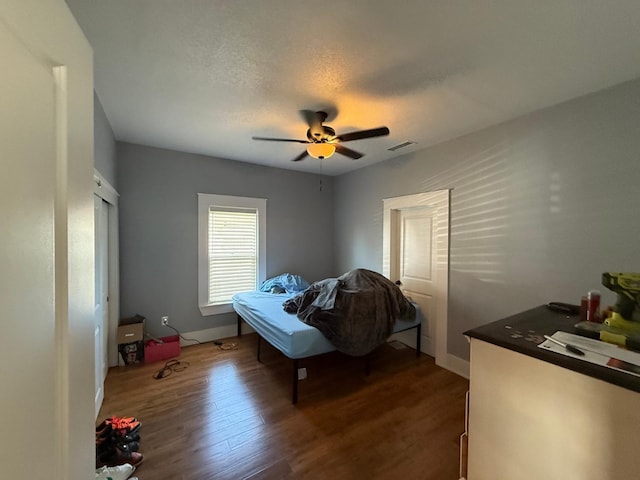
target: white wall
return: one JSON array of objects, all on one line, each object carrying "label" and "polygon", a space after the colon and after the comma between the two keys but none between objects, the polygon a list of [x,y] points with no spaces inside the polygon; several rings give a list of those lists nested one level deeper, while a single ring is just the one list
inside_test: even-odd
[{"label": "white wall", "polygon": [[95,461],[94,432],[94,327],[93,314],[94,280],[93,165],[93,74],[91,49],[64,2],[57,0],[8,0],[0,2],[0,56],[4,64],[0,80],[0,158],[2,169],[0,176],[0,313],[2,328],[0,345],[4,360],[0,366],[0,408],[3,414],[0,443],[0,478],[7,479],[85,480],[94,477]]},{"label": "white wall", "polygon": [[[587,290],[601,285],[600,273],[607,271],[640,271],[640,104],[640,79],[601,92],[580,98],[429,148],[338,177],[334,185],[336,271],[341,272],[358,267],[380,270],[382,265],[383,199],[407,194],[451,188],[451,230],[448,352],[468,360],[468,344],[462,333],[469,329],[553,300],[577,303]],[[604,301],[611,301],[616,297],[608,292]]]}]

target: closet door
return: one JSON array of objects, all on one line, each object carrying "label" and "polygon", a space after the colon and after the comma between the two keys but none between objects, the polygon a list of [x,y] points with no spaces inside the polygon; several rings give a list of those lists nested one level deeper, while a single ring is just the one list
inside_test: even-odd
[{"label": "closet door", "polygon": [[104,382],[108,369],[108,349],[107,345],[109,322],[109,283],[108,240],[109,236],[108,225],[108,204],[98,196],[94,195],[95,229],[95,290],[94,323],[95,367],[95,412],[97,416],[104,397]]},{"label": "closet door", "polygon": [[96,353],[96,366],[95,370],[96,382],[96,400],[99,395],[98,388],[106,377],[109,367],[118,365],[117,340],[117,330],[119,318],[119,294],[118,201],[119,195],[113,187],[98,171],[94,169],[94,206],[95,224],[94,228],[95,242],[95,294],[93,323],[96,351],[103,350],[100,354]]}]

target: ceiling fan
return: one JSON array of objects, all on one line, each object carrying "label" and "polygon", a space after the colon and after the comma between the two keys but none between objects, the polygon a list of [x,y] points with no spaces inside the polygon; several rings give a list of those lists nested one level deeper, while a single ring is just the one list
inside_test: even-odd
[{"label": "ceiling fan", "polygon": [[306,144],[308,145],[306,150],[292,160],[295,162],[300,161],[309,156],[319,159],[325,159],[330,157],[336,152],[354,159],[362,158],[363,154],[343,146],[342,143],[350,141],[388,135],[390,130],[386,127],[381,127],[373,129],[352,132],[340,135],[336,135],[335,130],[331,127],[323,124],[327,117],[327,113],[322,111],[313,112],[306,110],[302,112],[309,126],[306,136],[306,140],[260,137],[252,137],[253,140],[291,142]]}]

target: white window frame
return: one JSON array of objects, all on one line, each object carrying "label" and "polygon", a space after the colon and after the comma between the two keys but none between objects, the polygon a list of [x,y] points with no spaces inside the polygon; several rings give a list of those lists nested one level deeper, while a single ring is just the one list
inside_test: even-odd
[{"label": "white window frame", "polygon": [[252,209],[256,209],[258,219],[258,275],[256,289],[266,278],[266,199],[212,194],[198,193],[198,299],[200,312],[204,316],[233,312],[232,303],[209,305],[209,272],[208,249],[208,231],[209,211],[211,206]]}]

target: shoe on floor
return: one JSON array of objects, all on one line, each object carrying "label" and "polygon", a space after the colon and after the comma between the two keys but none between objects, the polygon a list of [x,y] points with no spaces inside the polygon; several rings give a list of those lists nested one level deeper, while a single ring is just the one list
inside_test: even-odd
[{"label": "shoe on floor", "polygon": [[96,470],[95,480],[105,480],[109,479],[114,480],[127,480],[134,471],[135,467],[130,464],[126,463],[121,465],[109,467],[105,466],[100,468]]}]

